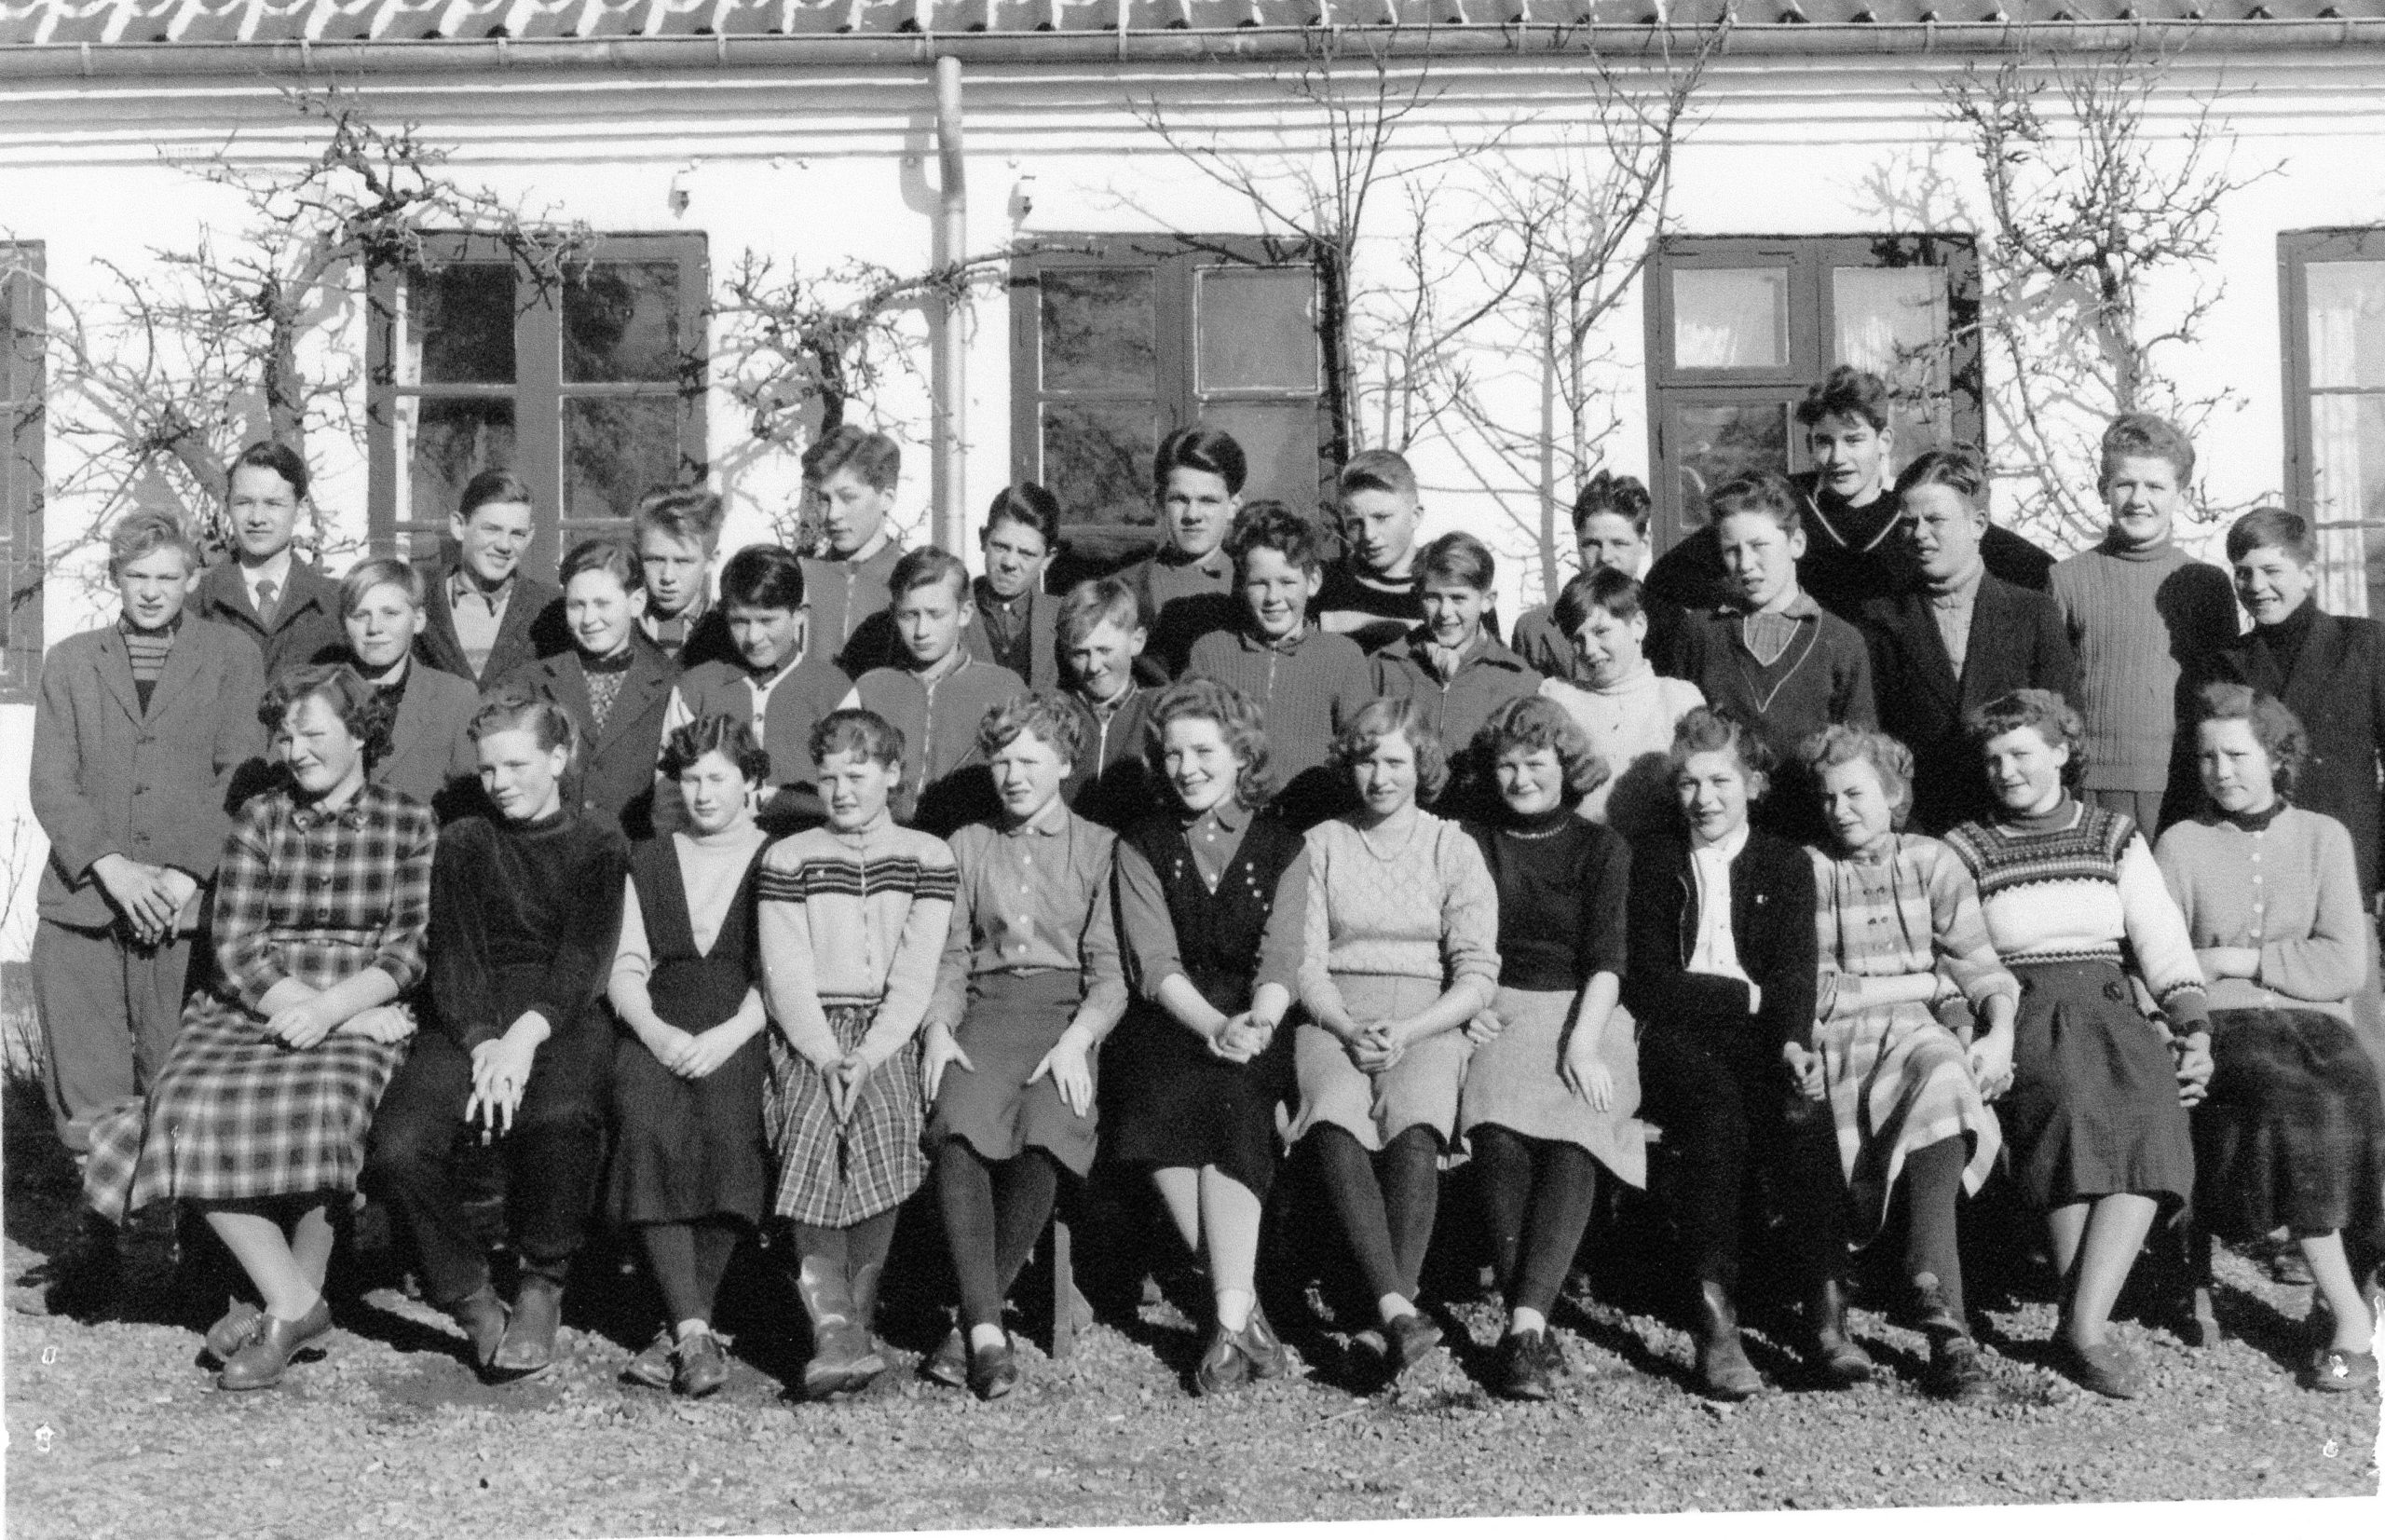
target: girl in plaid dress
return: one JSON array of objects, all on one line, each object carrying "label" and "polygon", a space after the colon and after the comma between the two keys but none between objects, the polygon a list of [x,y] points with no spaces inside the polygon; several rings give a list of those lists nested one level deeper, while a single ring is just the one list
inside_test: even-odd
[{"label": "girl in plaid dress", "polygon": [[307,665],[283,672],[258,706],[285,783],[249,801],[235,823],[220,865],[213,936],[221,979],[187,1002],[179,1036],[147,1097],[95,1124],[86,1193],[94,1209],[115,1220],[157,1198],[196,1203],[264,1298],[265,1312],[240,1302],[207,1333],[226,1390],[275,1385],[293,1355],[331,1329],[322,1284],[334,1236],[326,1200],[354,1192],[372,1115],[414,1029],[411,1015],[394,1002],[422,976],[436,825],[428,808],[367,780],[367,763],[386,743],[386,715],[370,686],[347,665]]},{"label": "girl in plaid dress", "polygon": [[829,825],[781,839],[763,858],[758,923],[765,996],[772,1022],[764,1124],[778,1173],[774,1210],[791,1223],[798,1261],[795,1283],[811,1324],[812,1353],[804,1369],[804,1391],[814,1398],[865,1386],[886,1369],[872,1334],[879,1288],[900,1205],[920,1187],[928,1168],[920,1145],[924,1108],[918,1037],[947,937],[957,881],[953,854],[940,838],[893,824],[888,802],[901,783],[904,745],[901,731],[867,710],[833,712],[813,729],[809,746]]},{"label": "girl in plaid dress", "polygon": [[[1815,1043],[1860,1237],[1872,1236],[1886,1220],[1891,1192],[1901,1177],[1908,1199],[1903,1268],[1918,1297],[1931,1354],[1927,1387],[1948,1399],[1975,1400],[1992,1392],[1965,1314],[1955,1217],[1960,1195],[1977,1192],[2002,1145],[2000,1128],[1983,1097],[2001,1094],[2010,1078],[2019,984],[1997,959],[1970,876],[1951,850],[1934,838],[1897,831],[1912,804],[1913,757],[1903,744],[1871,730],[1833,726],[1807,742],[1803,756],[1833,833],[1830,850],[1814,852],[1819,968]],[[1930,1006],[1956,990],[1986,1028],[1967,1043],[1932,1016]]]}]

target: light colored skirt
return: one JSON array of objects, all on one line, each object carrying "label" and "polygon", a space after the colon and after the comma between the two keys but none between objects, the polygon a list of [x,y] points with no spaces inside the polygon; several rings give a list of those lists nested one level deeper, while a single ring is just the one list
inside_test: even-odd
[{"label": "light colored skirt", "polygon": [[[1301,1101],[1286,1141],[1294,1144],[1319,1122],[1347,1129],[1369,1151],[1378,1151],[1408,1127],[1430,1125],[1446,1143],[1453,1138],[1460,1088],[1472,1045],[1462,1029],[1453,1029],[1411,1045],[1389,1070],[1373,1076],[1356,1068],[1341,1040],[1310,1020],[1301,1022],[1295,1043],[1295,1070]],[[1444,992],[1438,981],[1406,976],[1337,974],[1332,976],[1352,1017],[1362,1020],[1406,1016],[1428,1008]]]},{"label": "light colored skirt", "polygon": [[1560,1073],[1566,1029],[1579,992],[1500,988],[1492,1011],[1506,1026],[1498,1038],[1475,1049],[1465,1071],[1458,1124],[1463,1134],[1482,1124],[1498,1124],[1526,1138],[1572,1143],[1587,1151],[1612,1173],[1633,1187],[1645,1187],[1645,1129],[1634,1114],[1641,1100],[1634,1023],[1618,1004],[1607,1025],[1599,1057],[1613,1078],[1615,1097],[1607,1112],[1596,1111],[1568,1086]]},{"label": "light colored skirt", "polygon": [[1909,1003],[1879,1007],[1817,1025],[1813,1043],[1823,1057],[1828,1097],[1860,1238],[1869,1239],[1884,1222],[1892,1188],[1909,1153],[1959,1135],[1970,1141],[1963,1178],[1966,1193],[1976,1193],[2002,1147],[2001,1124],[1978,1093],[1961,1041],[1921,1004]]}]

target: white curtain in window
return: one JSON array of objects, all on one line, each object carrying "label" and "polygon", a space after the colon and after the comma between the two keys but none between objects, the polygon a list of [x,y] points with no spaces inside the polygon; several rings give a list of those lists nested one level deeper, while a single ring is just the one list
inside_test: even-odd
[{"label": "white curtain in window", "polygon": [[[2329,611],[2350,616],[2370,613],[2367,525],[2385,525],[2385,426],[2379,423],[2385,394],[2329,394],[2312,397],[2311,421],[2314,504],[2310,512],[2319,527],[2320,602]],[[2306,266],[2310,387],[2318,391],[2385,388],[2385,262],[2313,263]]]}]

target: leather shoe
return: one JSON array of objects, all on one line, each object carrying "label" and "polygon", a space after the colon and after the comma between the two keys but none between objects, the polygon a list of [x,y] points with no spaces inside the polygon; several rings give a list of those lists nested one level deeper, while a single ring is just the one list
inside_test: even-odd
[{"label": "leather shoe", "polygon": [[203,1348],[207,1357],[220,1367],[252,1341],[262,1326],[264,1313],[259,1306],[243,1300],[232,1300],[226,1313],[207,1329]]},{"label": "leather shoe", "polygon": [[650,1343],[624,1366],[620,1377],[623,1382],[667,1392],[673,1388],[675,1377],[674,1363],[675,1342],[671,1328],[661,1329]]},{"label": "leather shoe", "polygon": [[1978,1404],[1994,1399],[1994,1386],[1974,1340],[1967,1335],[1955,1334],[1932,1339],[1930,1361],[1922,1380],[1925,1391],[1934,1397],[1960,1404]]},{"label": "leather shoe", "polygon": [[1404,1375],[1420,1364],[1442,1342],[1443,1335],[1439,1327],[1421,1312],[1412,1311],[1395,1317],[1385,1323],[1385,1333],[1395,1377]]},{"label": "leather shoe", "polygon": [[1229,1331],[1220,1325],[1215,1329],[1195,1371],[1194,1387],[1198,1395],[1217,1395],[1243,1384],[1250,1378],[1252,1366],[1241,1351],[1239,1333]]},{"label": "leather shoe", "polygon": [[2216,1345],[2220,1340],[2220,1329],[2215,1317],[2211,1288],[2207,1286],[2195,1286],[2187,1295],[2179,1301],[2175,1330],[2183,1344],[2191,1348],[2203,1348]]},{"label": "leather shoe", "polygon": [[470,1360],[476,1370],[486,1372],[508,1327],[508,1312],[490,1287],[485,1284],[447,1309],[449,1314],[462,1329],[466,1336]]},{"label": "leather shoe", "polygon": [[2065,1340],[2061,1346],[2065,1369],[2074,1382],[2093,1393],[2116,1399],[2134,1399],[2143,1394],[2143,1378],[2134,1361],[2119,1345],[2107,1342],[2091,1346]]},{"label": "leather shoe", "polygon": [[1509,1399],[1538,1401],[1550,1399],[1553,1394],[1550,1374],[1551,1345],[1545,1330],[1506,1333],[1498,1347],[1496,1391]]},{"label": "leather shoe", "polygon": [[503,1335],[487,1367],[492,1377],[502,1380],[517,1380],[543,1373],[553,1366],[556,1337],[560,1325],[562,1285],[536,1274],[523,1276]]},{"label": "leather shoe", "polygon": [[965,1336],[957,1324],[920,1367],[922,1376],[934,1382],[954,1388],[966,1388],[969,1382],[969,1356]]},{"label": "leather shoe", "polygon": [[1246,1325],[1235,1336],[1237,1348],[1247,1363],[1253,1379],[1279,1378],[1288,1370],[1288,1355],[1280,1338],[1274,1330],[1255,1300]]},{"label": "leather shoe", "polygon": [[970,1347],[968,1356],[967,1387],[982,1400],[991,1401],[1008,1394],[1015,1387],[1019,1377],[1013,1350],[1006,1335],[1002,1344],[989,1348]]},{"label": "leather shoe", "polygon": [[696,1332],[677,1344],[675,1355],[677,1368],[670,1387],[678,1395],[695,1399],[716,1393],[726,1384],[729,1376],[729,1363],[719,1340],[709,1330]]},{"label": "leather shoe", "polygon": [[218,1386],[227,1392],[268,1388],[279,1383],[288,1365],[300,1349],[329,1332],[333,1321],[327,1299],[320,1298],[301,1318],[292,1321],[267,1314],[253,1338],[231,1356],[219,1375]]},{"label": "leather shoe", "polygon": [[2311,1370],[2310,1383],[2311,1389],[2324,1393],[2376,1392],[2379,1383],[2378,1357],[2374,1353],[2335,1348],[2331,1346],[2318,1354]]}]

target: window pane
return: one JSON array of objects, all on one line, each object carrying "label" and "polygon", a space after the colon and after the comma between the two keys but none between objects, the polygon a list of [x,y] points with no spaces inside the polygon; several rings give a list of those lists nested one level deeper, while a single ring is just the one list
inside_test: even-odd
[{"label": "window pane", "polygon": [[401,383],[511,383],[514,378],[514,274],[511,266],[458,264],[411,277],[407,295],[409,310],[401,371]]},{"label": "window pane", "polygon": [[1047,403],[1041,409],[1044,483],[1059,500],[1064,524],[1150,525],[1158,522],[1147,479],[1158,438],[1156,412],[1150,402]]},{"label": "window pane", "polygon": [[1248,467],[1246,498],[1276,497],[1304,514],[1315,510],[1322,476],[1318,411],[1313,403],[1268,404],[1226,402],[1205,409],[1204,420],[1233,434],[1245,450]]},{"label": "window pane", "polygon": [[2322,609],[2352,616],[2385,612],[2385,538],[2370,539],[2364,525],[2385,531],[2385,395],[2320,395],[2312,400],[2312,456],[2321,572],[2319,597]]},{"label": "window pane", "polygon": [[2346,387],[2385,387],[2385,262],[2328,262],[2306,266],[2310,385],[2315,388]]},{"label": "window pane", "polygon": [[463,487],[479,470],[515,465],[515,430],[513,404],[511,400],[445,399],[413,399],[401,402],[401,430],[405,429],[404,416],[414,418],[405,467],[408,486],[399,504],[411,521],[443,525],[457,508]]},{"label": "window pane", "polygon": [[1832,271],[1836,361],[1880,375],[1901,400],[1918,403],[1947,390],[1947,293],[1944,269],[1933,266],[1838,267]]},{"label": "window pane", "polygon": [[672,262],[636,263],[598,262],[563,288],[564,379],[572,382],[677,381],[681,366],[679,265]]},{"label": "window pane", "polygon": [[628,520],[643,492],[680,479],[682,406],[677,396],[650,396],[566,399],[563,404],[564,460],[564,523],[567,525],[597,521]]},{"label": "window pane", "polygon": [[1788,406],[1780,402],[1742,404],[1700,404],[1679,407],[1674,416],[1674,459],[1679,471],[1683,527],[1696,528],[1706,523],[1708,493],[1738,475],[1765,470],[1787,471],[1789,452]]},{"label": "window pane", "polygon": [[1152,388],[1154,361],[1153,273],[1148,268],[1114,269],[1065,267],[1045,269],[1040,278],[1043,383],[1046,390],[1148,391]]},{"label": "window pane", "polygon": [[1684,268],[1673,272],[1674,366],[1683,369],[1765,369],[1784,367],[1788,361],[1788,271],[1784,268],[1714,269]]},{"label": "window pane", "polygon": [[1310,268],[1220,267],[1199,271],[1196,318],[1198,332],[1196,392],[1263,389],[1314,391],[1319,388],[1319,348],[1316,334],[1316,281]]}]

